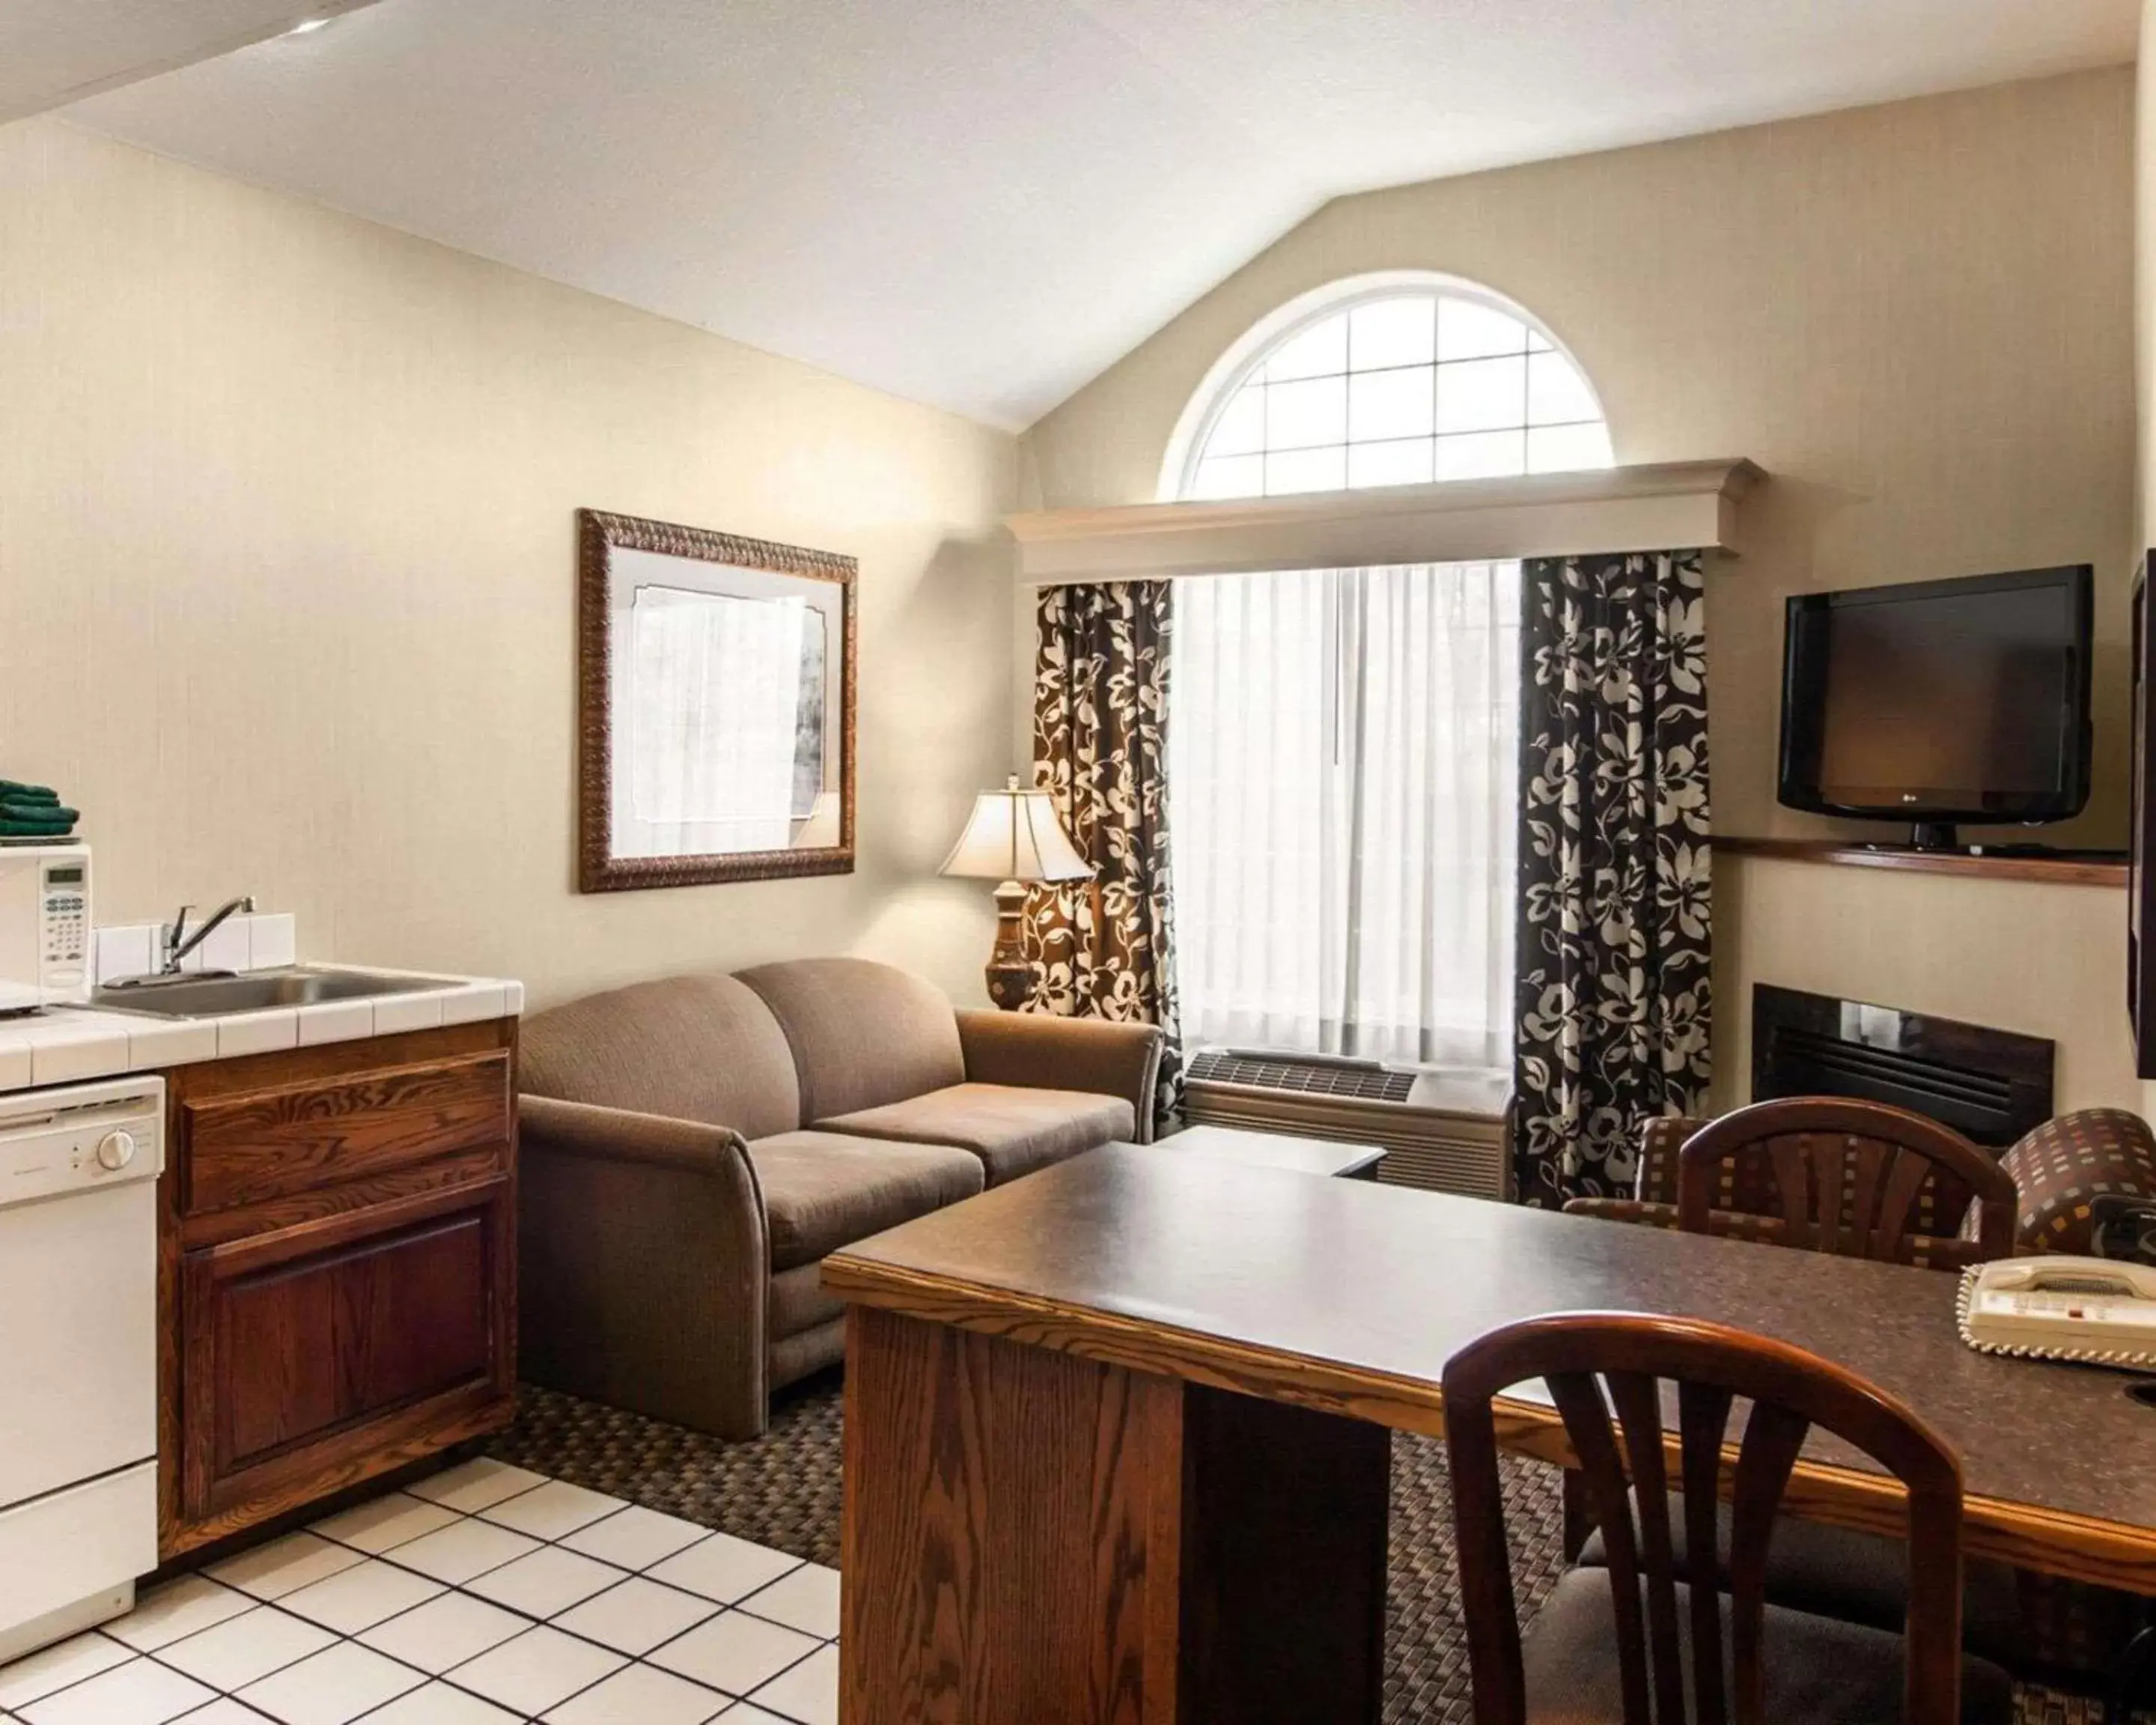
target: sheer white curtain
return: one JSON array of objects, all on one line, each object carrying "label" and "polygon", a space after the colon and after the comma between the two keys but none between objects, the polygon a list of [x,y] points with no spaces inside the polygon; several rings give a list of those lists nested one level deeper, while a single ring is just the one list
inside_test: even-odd
[{"label": "sheer white curtain", "polygon": [[1518,724],[1518,564],[1505,562],[1394,567],[1186,578],[1177,583],[1168,787],[1175,882],[1178,975],[1186,1040],[1442,1065],[1502,1065],[1510,1060]]}]

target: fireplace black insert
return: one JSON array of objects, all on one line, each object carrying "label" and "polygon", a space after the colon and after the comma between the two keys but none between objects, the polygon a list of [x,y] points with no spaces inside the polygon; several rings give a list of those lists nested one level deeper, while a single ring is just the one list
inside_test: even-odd
[{"label": "fireplace black insert", "polygon": [[2053,1115],[2055,1043],[2046,1040],[1930,1015],[1758,983],[1753,988],[1752,1095],[1755,1101],[1805,1095],[1845,1096],[1893,1104],[1938,1119],[1979,1143],[2003,1150]]}]

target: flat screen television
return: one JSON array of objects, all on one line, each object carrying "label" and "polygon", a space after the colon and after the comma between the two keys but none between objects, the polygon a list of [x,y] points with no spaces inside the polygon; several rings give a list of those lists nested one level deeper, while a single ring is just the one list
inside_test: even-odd
[{"label": "flat screen television", "polygon": [[1952,848],[1954,822],[2032,823],[2067,819],[2082,810],[2089,792],[2092,570],[2086,565],[1792,597],[1787,605],[1779,798],[1787,806],[1820,813],[1909,822],[1918,848]]}]

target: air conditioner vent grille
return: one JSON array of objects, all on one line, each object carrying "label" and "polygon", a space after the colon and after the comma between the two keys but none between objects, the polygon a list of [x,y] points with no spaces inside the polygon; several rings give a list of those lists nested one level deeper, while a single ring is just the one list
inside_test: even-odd
[{"label": "air conditioner vent grille", "polygon": [[1405,1102],[1414,1087],[1412,1072],[1389,1071],[1376,1066],[1261,1057],[1226,1050],[1208,1050],[1194,1055],[1187,1075],[1191,1081],[1238,1085],[1253,1088],[1379,1101]]}]

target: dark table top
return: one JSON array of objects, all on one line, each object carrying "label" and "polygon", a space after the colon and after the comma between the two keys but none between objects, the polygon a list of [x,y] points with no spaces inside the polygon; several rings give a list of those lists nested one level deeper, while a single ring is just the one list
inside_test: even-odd
[{"label": "dark table top", "polygon": [[[2014,1513],[1991,1519],[2111,1551],[2097,1569],[2047,1565],[2156,1592],[2156,1409],[2129,1399],[2122,1372],[1984,1357],[1958,1340],[1952,1275],[1463,1199],[1112,1146],[877,1236],[827,1260],[825,1285],[847,1299],[1158,1372],[1345,1411],[1405,1430],[1442,1429],[1437,1381],[1448,1357],[1472,1337],[1509,1321],[1557,1310],[1616,1310],[1706,1317],[1784,1340],[1841,1363],[1904,1400],[1960,1450],[1974,1524],[1983,1499]],[[1816,1439],[1805,1460],[1876,1477],[1876,1465],[1831,1440]]]}]

